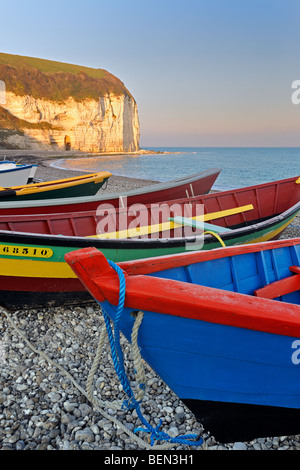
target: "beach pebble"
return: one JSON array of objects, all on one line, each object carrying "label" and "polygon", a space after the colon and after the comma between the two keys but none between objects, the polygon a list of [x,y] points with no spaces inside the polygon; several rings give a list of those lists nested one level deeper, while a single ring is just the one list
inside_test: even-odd
[{"label": "beach pebble", "polygon": [[86,428],[82,430],[78,430],[75,435],[75,440],[79,441],[83,441],[91,443],[94,442],[95,438],[94,434],[90,428]]},{"label": "beach pebble", "polygon": [[241,442],[235,442],[233,445],[232,449],[235,450],[247,450],[247,445],[245,443]]},{"label": "beach pebble", "polygon": [[179,431],[177,427],[174,426],[174,427],[169,428],[168,430],[168,434],[170,437],[174,437],[173,438],[178,436],[179,435]]},{"label": "beach pebble", "polygon": [[59,393],[55,392],[52,392],[48,393],[48,396],[51,402],[56,403],[60,401],[62,397],[61,396]]}]

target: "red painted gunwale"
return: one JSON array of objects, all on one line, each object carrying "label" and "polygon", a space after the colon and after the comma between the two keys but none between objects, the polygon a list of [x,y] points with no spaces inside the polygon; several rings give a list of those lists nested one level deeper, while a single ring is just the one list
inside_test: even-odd
[{"label": "red painted gunwale", "polygon": [[[205,252],[182,254],[175,256],[169,256],[118,264],[125,270],[126,284],[125,306],[134,310],[153,311],[163,314],[172,315],[235,327],[294,337],[300,337],[300,306],[242,294],[165,279],[146,276],[140,272],[154,272],[158,270],[185,264],[193,257],[193,262],[208,259],[213,259],[236,254],[253,251],[253,245],[229,248],[222,248]],[[66,254],[65,258],[67,262],[93,297],[101,303],[105,300],[114,305],[118,305],[119,295],[119,278],[114,269],[110,267],[104,255],[95,248],[87,248]],[[254,245],[255,251],[279,246],[275,243],[269,242]],[[280,242],[281,246],[300,243],[300,239]],[[132,267],[135,263],[137,268]]]}]

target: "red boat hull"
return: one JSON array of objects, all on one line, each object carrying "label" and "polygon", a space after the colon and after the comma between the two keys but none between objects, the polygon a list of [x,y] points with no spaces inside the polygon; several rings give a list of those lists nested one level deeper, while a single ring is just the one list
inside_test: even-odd
[{"label": "red boat hull", "polygon": [[219,174],[222,169],[211,169],[189,177],[185,177],[181,179],[164,183],[159,183],[126,193],[120,194],[105,194],[104,192],[93,197],[62,199],[59,200],[27,201],[17,203],[13,202],[0,202],[0,215],[17,214],[29,214],[70,213],[96,210],[99,204],[108,204],[118,208],[122,202],[122,198],[126,198],[127,206],[138,203],[149,204],[181,198],[197,196],[209,193]]}]

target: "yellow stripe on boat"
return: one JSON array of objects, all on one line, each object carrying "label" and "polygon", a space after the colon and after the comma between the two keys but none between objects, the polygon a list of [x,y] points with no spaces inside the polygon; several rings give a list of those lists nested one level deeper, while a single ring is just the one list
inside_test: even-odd
[{"label": "yellow stripe on boat", "polygon": [[267,241],[271,240],[276,236],[279,234],[293,221],[297,214],[295,216],[283,225],[279,227],[279,228],[275,230],[271,230],[271,231],[266,233],[262,236],[254,239],[248,242],[242,243],[245,244],[249,244]]},{"label": "yellow stripe on boat", "polygon": [[[131,229],[127,229],[120,231],[106,233],[94,235],[87,237],[88,238],[113,239],[118,239],[131,238],[141,236],[172,229],[181,227],[183,224],[176,223],[171,221],[161,223],[147,226],[140,227],[136,227]],[[213,220],[251,210],[254,208],[252,204],[247,205],[230,209],[192,217],[191,219],[199,221],[206,221]]]},{"label": "yellow stripe on boat", "polygon": [[[102,173],[93,174],[85,176],[81,176],[70,179],[71,178],[40,183],[30,185],[9,187],[10,190],[15,190],[17,195],[22,195],[34,193],[38,191],[39,192],[49,191],[52,186],[55,190],[72,186],[77,186],[83,183],[94,183],[96,184],[111,176],[111,173],[107,172],[100,172]],[[2,189],[8,189],[7,187]]]},{"label": "yellow stripe on boat", "polygon": [[4,258],[0,258],[0,277],[2,276],[42,278],[62,278],[60,279],[69,278],[76,278],[76,276],[72,270],[66,262],[50,262],[38,260],[39,261],[32,260]]}]

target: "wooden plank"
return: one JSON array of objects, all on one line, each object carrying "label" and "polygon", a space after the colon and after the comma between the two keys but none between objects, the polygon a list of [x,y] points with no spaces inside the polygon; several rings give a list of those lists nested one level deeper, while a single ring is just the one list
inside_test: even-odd
[{"label": "wooden plank", "polygon": [[231,232],[233,230],[223,227],[219,226],[202,221],[194,220],[190,218],[180,217],[176,217],[167,219],[181,225],[188,226],[200,229],[207,230],[211,230],[216,232],[217,233]]},{"label": "wooden plank", "polygon": [[266,265],[265,256],[264,251],[258,251],[256,254],[256,261],[258,273],[261,280],[262,285],[266,285],[270,283],[268,271]]},{"label": "wooden plank", "polygon": [[[149,234],[173,229],[182,226],[182,224],[177,224],[171,221],[163,223],[140,227],[136,227],[132,229],[127,229],[120,231],[98,234],[87,237],[88,238],[111,239],[133,238],[138,236],[149,235]],[[244,206],[238,207],[197,216],[191,218],[191,219],[201,221],[215,220],[216,219],[233,215],[238,214],[245,211],[253,210],[254,206],[250,204]]]},{"label": "wooden plank", "polygon": [[121,231],[98,234],[92,236],[86,237],[88,238],[111,239],[133,238],[136,237],[146,235],[153,233],[160,232],[165,230],[169,230],[175,227],[175,223],[171,224],[169,221],[164,223],[156,224],[147,226],[137,227],[130,229],[126,229]]},{"label": "wooden plank", "polygon": [[254,296],[261,297],[267,299],[273,299],[296,291],[300,289],[300,274],[296,274],[280,280],[274,282],[254,291]]},{"label": "wooden plank", "polygon": [[229,216],[238,214],[246,211],[253,210],[254,206],[251,204],[247,205],[246,205],[229,209],[227,209],[215,212],[197,216],[196,217],[192,217],[192,219],[198,220],[209,221],[224,217],[228,217]]}]

